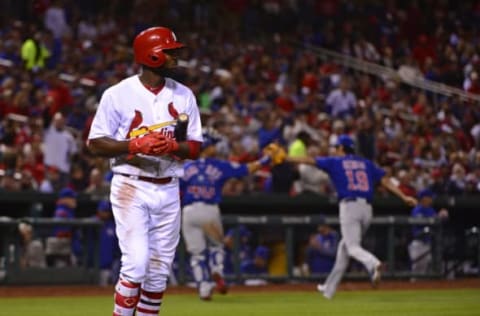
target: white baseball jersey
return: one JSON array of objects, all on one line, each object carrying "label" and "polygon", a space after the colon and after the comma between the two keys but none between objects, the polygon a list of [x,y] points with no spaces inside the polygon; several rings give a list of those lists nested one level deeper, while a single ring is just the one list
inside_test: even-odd
[{"label": "white baseball jersey", "polygon": [[45,133],[44,154],[44,161],[45,165],[50,166],[55,166],[61,171],[65,173],[70,173],[71,161],[70,156],[78,152],[76,141],[72,134],[66,130],[59,131],[51,124]]},{"label": "white baseball jersey", "polygon": [[[187,140],[202,141],[202,137],[200,117],[195,97],[190,89],[182,84],[170,78],[165,78],[165,84],[162,90],[157,94],[151,93],[141,82],[137,74],[121,81],[104,92],[92,124],[88,139],[93,139],[103,137],[108,137],[118,140],[125,140],[136,137],[141,137],[153,131],[159,131],[172,137],[178,114],[185,113],[190,116],[187,131]],[[110,159],[113,172],[142,176],[162,178],[167,177],[181,177],[183,173],[183,163],[167,155],[157,157],[138,154],[134,159],[126,159],[126,157],[114,158]]]}]

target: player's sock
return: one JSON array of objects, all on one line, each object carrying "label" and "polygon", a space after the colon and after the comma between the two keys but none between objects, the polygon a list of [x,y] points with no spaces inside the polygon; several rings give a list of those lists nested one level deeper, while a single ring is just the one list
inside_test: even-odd
[{"label": "player's sock", "polygon": [[141,289],[140,299],[137,305],[136,316],[147,316],[158,315],[162,303],[163,293],[165,292],[151,292]]},{"label": "player's sock", "polygon": [[114,307],[113,316],[134,316],[135,308],[139,299],[139,295],[140,283],[134,283],[124,280],[120,279],[117,283],[115,287],[114,302]]}]

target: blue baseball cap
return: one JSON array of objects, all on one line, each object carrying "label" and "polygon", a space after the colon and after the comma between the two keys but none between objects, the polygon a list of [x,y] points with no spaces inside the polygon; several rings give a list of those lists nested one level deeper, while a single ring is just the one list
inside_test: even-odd
[{"label": "blue baseball cap", "polygon": [[75,198],[77,197],[77,193],[74,190],[70,188],[63,188],[59,193],[59,198]]},{"label": "blue baseball cap", "polygon": [[339,136],[338,136],[335,146],[340,146],[340,145],[346,148],[353,148],[354,146],[354,142],[350,136],[344,134]]},{"label": "blue baseball cap", "polygon": [[418,198],[420,199],[425,197],[429,197],[433,198],[434,196],[434,192],[429,189],[425,189],[421,191],[418,194]]},{"label": "blue baseball cap", "polygon": [[97,207],[97,211],[100,211],[107,212],[111,210],[111,204],[110,202],[105,200],[102,200],[98,203]]}]

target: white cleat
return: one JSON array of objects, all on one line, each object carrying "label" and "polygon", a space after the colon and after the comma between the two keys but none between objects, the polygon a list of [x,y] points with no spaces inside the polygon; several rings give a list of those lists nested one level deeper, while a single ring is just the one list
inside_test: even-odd
[{"label": "white cleat", "polygon": [[333,295],[329,295],[325,293],[326,289],[326,285],[322,284],[318,284],[317,286],[317,290],[322,293],[322,294],[325,298],[329,300],[332,299]]},{"label": "white cleat", "polygon": [[325,291],[326,287],[324,284],[319,284],[318,283],[317,288],[318,291],[323,293]]},{"label": "white cleat", "polygon": [[204,301],[210,301],[212,298],[213,291],[215,287],[215,285],[209,282],[201,282],[199,288],[199,298]]},{"label": "white cleat", "polygon": [[372,285],[374,288],[377,288],[381,280],[382,269],[382,265],[380,262],[374,269],[371,275],[371,279]]}]

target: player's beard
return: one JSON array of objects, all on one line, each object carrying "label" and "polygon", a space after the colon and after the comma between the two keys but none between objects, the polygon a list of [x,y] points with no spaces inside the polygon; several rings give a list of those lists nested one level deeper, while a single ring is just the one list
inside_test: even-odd
[{"label": "player's beard", "polygon": [[157,75],[164,78],[166,77],[174,79],[176,79],[180,77],[182,73],[179,67],[162,67],[152,68],[148,67],[148,69]]}]

